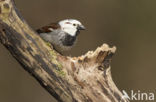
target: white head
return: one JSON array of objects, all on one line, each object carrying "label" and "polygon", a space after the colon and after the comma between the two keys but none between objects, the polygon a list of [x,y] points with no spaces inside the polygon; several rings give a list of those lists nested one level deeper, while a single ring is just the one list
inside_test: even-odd
[{"label": "white head", "polygon": [[60,25],[62,30],[67,33],[71,35],[71,36],[75,36],[76,35],[78,31],[83,30],[86,28],[81,24],[82,23],[77,20],[73,19],[65,19],[67,20],[63,20],[59,22],[59,26]]}]

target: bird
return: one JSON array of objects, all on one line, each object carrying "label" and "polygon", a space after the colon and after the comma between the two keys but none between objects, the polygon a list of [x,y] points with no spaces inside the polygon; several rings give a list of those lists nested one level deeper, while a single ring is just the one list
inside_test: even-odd
[{"label": "bird", "polygon": [[36,31],[42,39],[51,44],[52,44],[52,45],[56,51],[61,52],[61,53],[65,51],[69,51],[75,44],[77,40],[78,35],[79,35],[81,30],[85,30],[85,26],[78,20],[74,19],[66,19],[55,23],[51,23],[36,30]]}]

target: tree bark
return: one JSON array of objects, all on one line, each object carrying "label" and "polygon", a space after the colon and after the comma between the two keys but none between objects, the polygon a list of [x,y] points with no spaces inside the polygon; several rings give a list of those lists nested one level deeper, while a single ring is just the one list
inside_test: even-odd
[{"label": "tree bark", "polygon": [[111,77],[110,63],[113,54],[115,53],[116,47],[110,48],[107,44],[103,44],[102,46],[97,48],[94,52],[90,51],[84,55],[77,57],[73,57],[65,56],[61,55],[52,48],[52,46],[50,47],[39,37],[37,33],[32,30],[19,13],[16,8],[13,0],[0,0],[0,39],[1,43],[5,46],[16,60],[21,64],[23,68],[31,74],[48,92],[60,102],[128,102],[128,100],[122,97],[122,93],[118,89],[114,83]]}]

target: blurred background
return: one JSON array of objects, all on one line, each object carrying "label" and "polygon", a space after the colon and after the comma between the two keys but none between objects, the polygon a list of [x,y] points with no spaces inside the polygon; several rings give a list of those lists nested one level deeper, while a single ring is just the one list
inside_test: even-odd
[{"label": "blurred background", "polygon": [[[111,46],[117,46],[117,50],[115,55],[113,56],[112,67],[112,75],[113,79],[117,86],[121,90],[125,90],[128,94],[132,90],[136,91],[140,90],[142,92],[153,92],[156,96],[156,53],[155,55],[156,49],[156,1],[154,0],[15,0],[16,5],[25,19],[33,29],[36,29],[47,24],[68,18],[74,18],[79,20],[86,26],[87,30],[82,32],[79,36],[76,46],[68,53],[72,56],[78,56],[84,54],[89,50],[95,50],[97,46],[101,46],[103,43],[107,43]],[[30,76],[17,62],[4,47],[0,43],[0,102],[55,102],[54,98],[49,95],[49,93],[44,90],[35,79]]]}]

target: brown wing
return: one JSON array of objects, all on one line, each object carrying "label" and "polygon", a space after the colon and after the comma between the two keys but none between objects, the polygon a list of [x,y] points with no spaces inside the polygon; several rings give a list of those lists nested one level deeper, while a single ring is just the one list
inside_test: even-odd
[{"label": "brown wing", "polygon": [[52,31],[48,28],[51,28],[55,30],[55,29],[59,29],[60,27],[61,26],[57,23],[52,23],[48,25],[36,30],[37,33],[48,33]]}]

